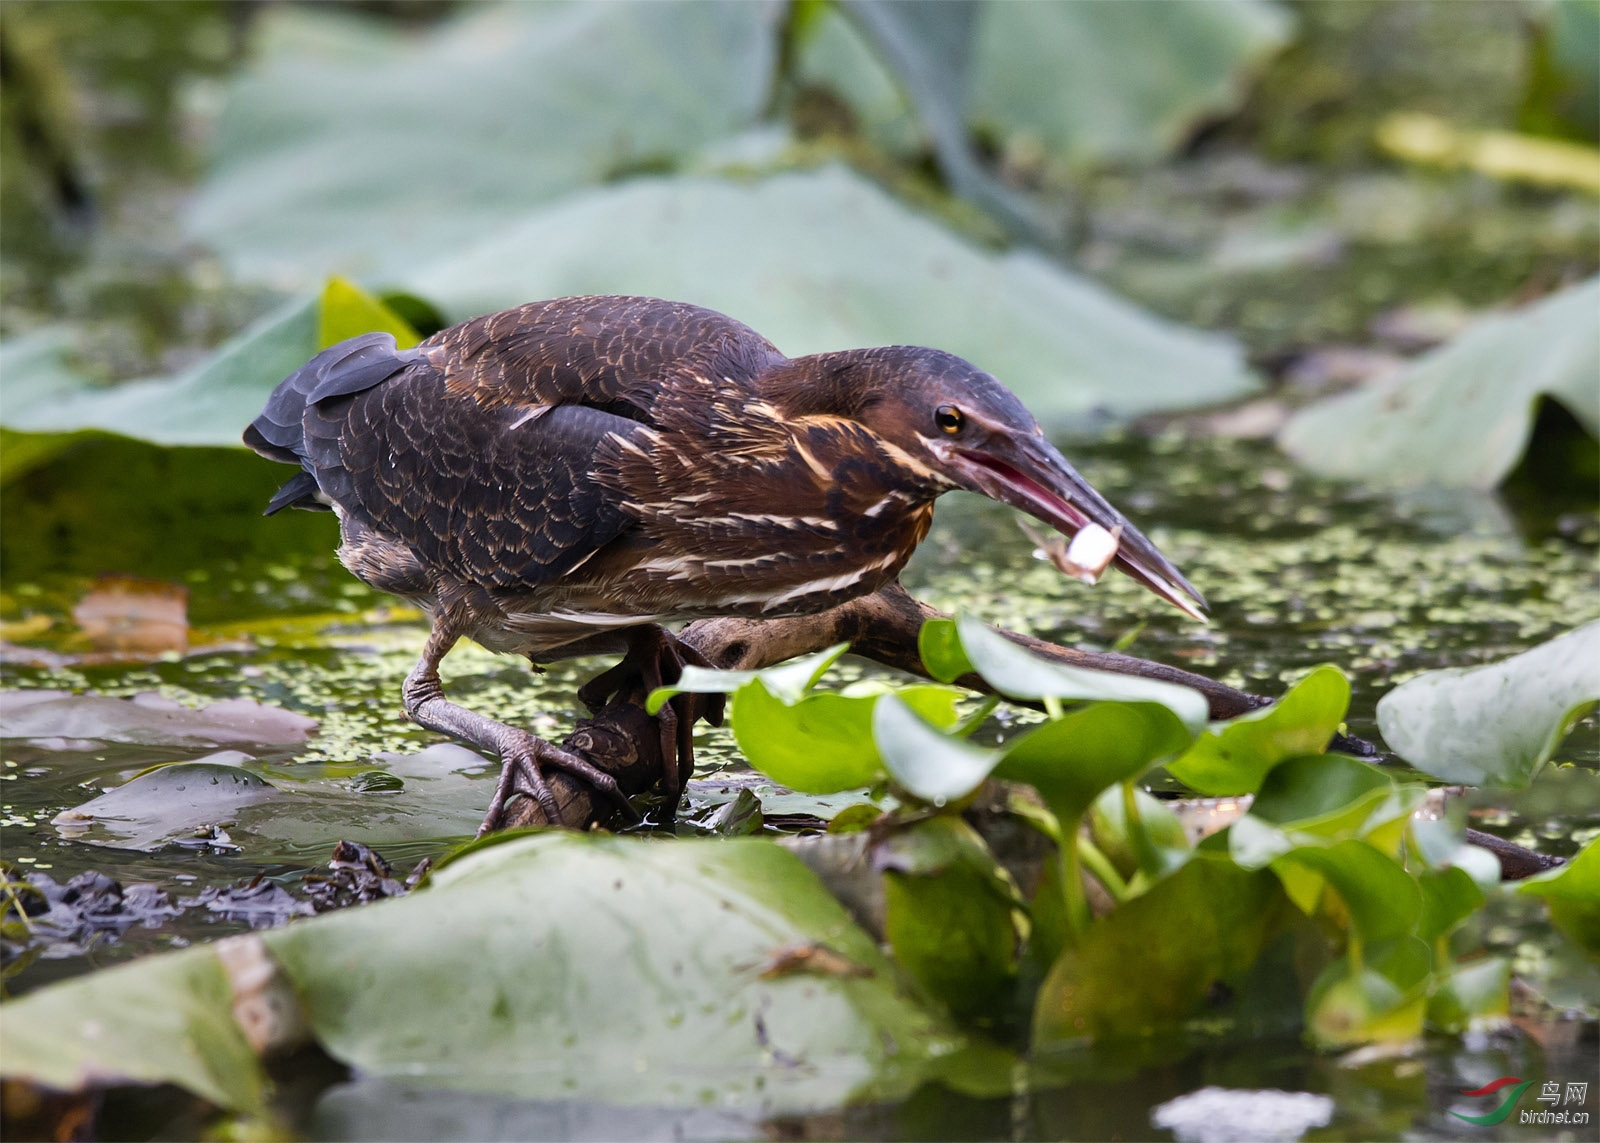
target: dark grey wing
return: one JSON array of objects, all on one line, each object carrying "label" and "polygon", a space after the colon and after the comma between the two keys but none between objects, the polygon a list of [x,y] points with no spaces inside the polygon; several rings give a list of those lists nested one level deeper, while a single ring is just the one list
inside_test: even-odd
[{"label": "dark grey wing", "polygon": [[438,371],[420,362],[367,392],[309,407],[304,424],[309,460],[323,493],[383,533],[406,542],[428,566],[468,583],[497,588],[531,587],[564,574],[636,523],[621,507],[622,496],[596,483],[590,471],[601,443],[612,433],[627,435],[643,427],[634,421],[578,404],[538,412],[517,406],[486,407],[469,397],[450,393]]},{"label": "dark grey wing", "polygon": [[584,404],[638,420],[649,420],[657,395],[685,382],[742,387],[787,358],[756,332],[721,313],[688,304],[643,297],[593,296],[538,302],[461,323],[429,338],[418,349],[445,375],[452,393],[470,394],[483,404],[554,405]]}]

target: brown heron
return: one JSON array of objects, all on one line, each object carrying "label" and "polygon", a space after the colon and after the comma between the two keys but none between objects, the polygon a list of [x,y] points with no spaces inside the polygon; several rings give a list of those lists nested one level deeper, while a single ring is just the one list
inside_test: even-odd
[{"label": "brown heron", "polygon": [[[750,328],[704,307],[640,297],[581,297],[534,303],[460,323],[402,351],[389,334],[363,334],[322,351],[278,386],[243,439],[262,455],[302,468],[272,497],[267,514],[289,507],[332,509],[340,518],[342,563],[367,585],[413,601],[431,617],[431,635],[403,690],[405,714],[421,725],[498,754],[503,769],[484,827],[494,828],[512,794],[530,795],[557,818],[541,768],[566,769],[622,801],[614,779],[560,747],[447,701],[437,665],[462,636],[537,664],[576,655],[623,652],[624,661],[578,692],[593,707],[634,677],[651,687],[672,681],[694,654],[658,624],[710,616],[780,617],[821,611],[893,583],[928,530],[937,496],[958,488],[1008,503],[1069,536],[1092,522],[1120,537],[1115,566],[1193,616],[1205,602],[1176,568],[1073,469],[1015,395],[989,375],[945,351],[899,346],[788,358]],[[692,766],[689,707],[669,704],[661,713],[666,792],[674,808]]]}]

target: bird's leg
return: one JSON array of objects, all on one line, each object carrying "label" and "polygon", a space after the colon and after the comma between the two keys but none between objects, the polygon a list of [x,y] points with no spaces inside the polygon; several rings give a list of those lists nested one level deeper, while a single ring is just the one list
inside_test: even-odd
[{"label": "bird's leg", "polygon": [[[711,666],[704,656],[659,626],[644,625],[629,631],[629,648],[623,660],[581,687],[577,696],[595,712],[636,683],[647,695],[656,688],[677,682],[685,665]],[[692,726],[697,714],[694,695],[679,695],[665,704],[657,715],[663,763],[663,787],[673,814],[694,766]],[[721,702],[704,711],[713,724],[721,721]]]},{"label": "bird's leg", "polygon": [[560,822],[559,810],[541,773],[541,766],[552,766],[580,776],[630,812],[634,812],[613,777],[583,759],[528,732],[494,720],[445,700],[437,665],[458,640],[461,632],[449,616],[442,614],[436,617],[421,659],[403,685],[405,714],[418,725],[462,740],[499,755],[503,767],[478,837],[500,826],[507,802],[519,793],[536,799],[550,822]]}]

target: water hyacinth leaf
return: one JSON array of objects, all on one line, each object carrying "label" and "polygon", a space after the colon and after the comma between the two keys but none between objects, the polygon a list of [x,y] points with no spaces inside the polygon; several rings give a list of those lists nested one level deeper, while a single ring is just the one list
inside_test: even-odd
[{"label": "water hyacinth leaf", "polygon": [[709,177],[642,178],[582,193],[538,212],[445,260],[408,269],[401,285],[436,302],[453,321],[544,297],[627,292],[679,299],[716,309],[754,328],[789,356],[871,345],[922,344],[956,353],[1002,380],[1048,428],[1093,413],[1120,416],[1226,400],[1256,388],[1236,341],[1165,322],[1030,251],[997,254],[977,248],[840,165],[746,181]]},{"label": "water hyacinth leaf", "polygon": [[171,842],[234,823],[242,807],[282,797],[272,784],[232,763],[245,760],[246,756],[230,750],[193,763],[177,763],[156,768],[81,805],[58,814],[52,822],[65,837],[92,844],[151,851]]},{"label": "water hyacinth leaf", "polygon": [[1364,388],[1311,405],[1291,419],[1278,437],[1282,448],[1320,474],[1388,485],[1433,484],[1490,489],[1515,467],[1527,444],[1540,396],[1558,399],[1591,434],[1600,433],[1600,390],[1594,383],[1594,363],[1600,356],[1600,329],[1593,317],[1600,304],[1600,277],[1561,290],[1518,311],[1485,318],[1448,343]]},{"label": "water hyacinth leaf", "polygon": [[823,794],[870,785],[881,777],[884,763],[874,742],[874,708],[885,702],[901,703],[946,727],[956,724],[959,693],[943,687],[908,687],[892,696],[847,696],[830,693],[811,694],[791,704],[774,695],[760,678],[743,685],[734,695],[729,716],[738,746],[750,764],[784,786],[807,793]]},{"label": "water hyacinth leaf", "polygon": [[981,748],[939,731],[920,718],[914,710],[895,695],[887,695],[878,700],[872,712],[870,732],[885,769],[900,787],[919,799],[938,805],[966,798],[984,782],[1001,758],[1001,751]]},{"label": "water hyacinth leaf", "polygon": [[[1087,1039],[1112,1040],[1156,1035],[1172,1030],[1201,1006],[1214,983],[1248,968],[1283,921],[1285,904],[1276,878],[1266,871],[1246,871],[1226,860],[1199,853],[1182,868],[1088,927],[1075,948],[1065,950],[1045,979],[1035,1005],[1032,1042],[1036,1049],[1048,1049]],[[1129,980],[1138,980],[1138,988],[1126,987]]]},{"label": "water hyacinth leaf", "polygon": [[995,773],[1001,778],[1033,784],[1065,829],[1073,827],[1102,791],[1116,784],[1138,777],[1161,759],[1182,750],[1190,740],[1189,732],[1169,708],[1153,703],[1098,702],[1028,731],[1007,744]]},{"label": "water hyacinth leaf", "polygon": [[[470,853],[434,873],[428,889],[399,900],[335,913],[264,935],[274,955],[292,980],[316,1036],[330,1055],[366,1075],[405,1078],[422,1086],[512,1094],[525,1099],[592,1100],[617,1104],[759,1106],[771,1114],[829,1107],[851,1099],[889,1098],[914,1088],[930,1061],[960,1043],[949,1027],[903,991],[888,960],[801,862],[771,842],[755,839],[686,840],[667,845],[630,839],[544,834],[516,838]],[[761,973],[780,950],[820,944],[867,971],[863,974]],[[394,1004],[394,989],[403,987],[409,1002]]]},{"label": "water hyacinth leaf", "polygon": [[1343,957],[1328,967],[1309,993],[1307,1004],[1307,1027],[1313,1041],[1324,1047],[1334,1048],[1373,1042],[1401,1042],[1413,1039],[1421,1033],[1427,1004],[1426,989],[1403,990],[1385,975],[1369,967],[1353,965],[1349,959]]},{"label": "water hyacinth leaf", "polygon": [[1405,760],[1428,775],[1451,783],[1525,787],[1578,718],[1600,700],[1600,624],[1598,620],[1508,659],[1479,667],[1432,671],[1402,683],[1380,699],[1376,711],[1384,740]]},{"label": "water hyacinth leaf", "polygon": [[978,833],[961,819],[942,814],[894,834],[873,851],[873,865],[884,873],[885,934],[897,962],[927,991],[960,1017],[995,1016],[1012,988],[1021,938],[1018,927],[1020,901],[1012,884]]},{"label": "water hyacinth leaf", "polygon": [[1338,668],[1326,665],[1316,668],[1272,705],[1216,725],[1202,733],[1183,755],[1168,765],[1169,772],[1199,793],[1215,796],[1255,793],[1268,771],[1279,762],[1292,756],[1321,754],[1337,731],[1349,706],[1350,682]]},{"label": "water hyacinth leaf", "polygon": [[1394,780],[1381,770],[1350,756],[1337,753],[1286,759],[1269,772],[1251,805],[1250,815],[1277,826],[1337,838],[1345,836],[1366,822],[1372,805],[1395,789]]},{"label": "water hyacinth leaf", "polygon": [[5,1004],[5,1051],[0,1054],[0,1075],[70,1092],[93,1086],[172,1083],[223,1108],[246,1113],[261,1111],[267,1078],[233,1014],[233,993],[227,973],[212,947],[202,947],[147,957],[35,990]]},{"label": "water hyacinth leaf", "polygon": [[805,694],[848,649],[849,643],[839,643],[816,653],[799,657],[762,670],[725,670],[686,665],[676,685],[655,689],[647,699],[646,710],[654,716],[669,699],[680,693],[713,693],[732,694],[750,682],[760,679],[769,694],[788,704],[798,702]]},{"label": "water hyacinth leaf", "polygon": [[1486,892],[1501,882],[1501,869],[1497,857],[1481,847],[1467,843],[1459,830],[1443,819],[1413,816],[1407,824],[1407,836],[1415,853],[1420,857],[1425,868],[1419,870],[1419,877],[1429,871],[1458,869],[1467,874],[1480,890]]},{"label": "water hyacinth leaf", "polygon": [[1591,840],[1564,867],[1521,882],[1518,892],[1545,898],[1552,921],[1577,943],[1592,957],[1600,958],[1600,840]]},{"label": "water hyacinth leaf", "polygon": [[326,283],[320,301],[318,332],[318,348],[326,348],[346,339],[370,332],[390,333],[395,338],[397,347],[402,349],[414,347],[422,339],[406,320],[383,302],[347,279],[335,276]]},{"label": "water hyacinth leaf", "polygon": [[1446,936],[1482,906],[1485,900],[1484,893],[1466,870],[1456,867],[1439,871],[1424,870],[1417,873],[1416,878],[1422,897],[1422,908],[1416,934],[1423,940],[1432,943]]},{"label": "water hyacinth leaf", "polygon": [[925,621],[919,632],[918,643],[919,657],[931,676],[939,681],[949,683],[974,670],[963,649],[956,623],[953,619],[936,618]]},{"label": "water hyacinth leaf", "polygon": [[1244,73],[1289,41],[1293,19],[1280,5],[1248,0],[1173,5],[1155,0],[1121,0],[1114,4],[1026,4],[991,2],[982,7],[972,65],[970,108],[973,119],[998,127],[1002,135],[1025,134],[1072,163],[1112,160],[1152,160],[1174,149],[1197,124],[1236,105],[1242,97]]},{"label": "water hyacinth leaf", "polygon": [[173,378],[127,382],[112,387],[84,386],[14,393],[7,387],[2,413],[7,428],[37,433],[97,429],[167,445],[237,445],[244,426],[256,415],[273,387],[317,351],[320,298],[314,294],[293,300],[246,329],[198,366]]},{"label": "water hyacinth leaf", "polygon": [[1435,986],[1428,1000],[1426,1015],[1428,1024],[1443,1031],[1458,1033],[1471,1028],[1505,1023],[1509,1012],[1510,963],[1502,958],[1486,958],[1474,962],[1453,966]]},{"label": "water hyacinth leaf", "polygon": [[[1138,847],[1129,830],[1124,787],[1119,784],[1107,788],[1095,800],[1090,809],[1088,821],[1092,840],[1125,878],[1133,876],[1140,866]],[[1182,822],[1163,801],[1135,786],[1133,793],[1139,824],[1148,845],[1153,846],[1162,862],[1175,865],[1181,862],[1192,848]]]},{"label": "water hyacinth leaf", "polygon": [[331,272],[386,279],[423,259],[501,233],[530,206],[634,170],[674,165],[701,146],[754,122],[767,99],[778,45],[776,3],[705,5],[680,2],[585,5],[505,5],[469,10],[434,31],[394,37],[380,23],[303,8],[270,10],[259,23],[255,57],[235,81],[217,129],[215,155],[188,213],[189,232],[219,252],[236,275],[304,289]]},{"label": "water hyacinth leaf", "polygon": [[970,616],[961,616],[955,621],[962,649],[975,670],[995,689],[1008,697],[1033,700],[1051,698],[1069,701],[1111,701],[1129,703],[1157,703],[1167,708],[1189,729],[1191,737],[1205,727],[1209,713],[1208,700],[1199,692],[1184,686],[1109,672],[1063,665],[1037,657],[998,632]]},{"label": "water hyacinth leaf", "polygon": [[1280,861],[1306,867],[1318,873],[1338,895],[1356,931],[1367,945],[1409,936],[1420,920],[1423,906],[1421,889],[1399,862],[1360,839],[1347,839],[1326,847],[1309,846],[1298,848],[1283,856]]}]

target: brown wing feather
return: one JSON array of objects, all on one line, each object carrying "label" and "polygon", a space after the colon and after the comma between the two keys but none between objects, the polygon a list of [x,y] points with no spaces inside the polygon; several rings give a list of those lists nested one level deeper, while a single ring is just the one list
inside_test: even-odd
[{"label": "brown wing feather", "polygon": [[470,396],[485,406],[586,404],[638,420],[648,420],[658,394],[683,380],[700,377],[745,388],[762,373],[788,360],[754,330],[717,312],[683,303],[643,297],[593,296],[538,302],[463,322],[431,337],[418,348],[444,374],[451,393]]}]

